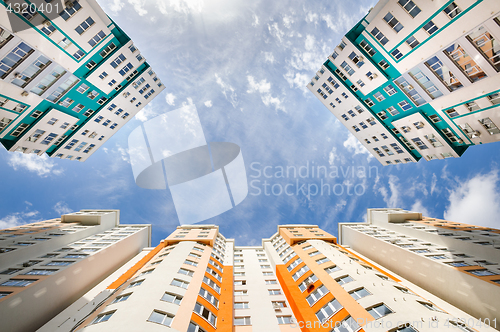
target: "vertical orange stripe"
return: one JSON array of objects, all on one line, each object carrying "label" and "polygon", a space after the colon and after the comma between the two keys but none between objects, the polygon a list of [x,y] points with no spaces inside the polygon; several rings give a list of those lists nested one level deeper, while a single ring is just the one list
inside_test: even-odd
[{"label": "vertical orange stripe", "polygon": [[234,282],[233,271],[233,266],[224,266],[223,269],[221,289],[221,293],[219,303],[219,315],[218,320],[217,327],[218,331],[229,332],[233,331],[233,308],[234,310],[233,297]]},{"label": "vertical orange stripe", "polygon": [[115,281],[106,288],[108,289],[116,289],[128,280],[139,270],[156,255],[159,251],[165,247],[164,241],[160,243],[160,244],[151,251],[133,266],[127,271],[123,274]]}]

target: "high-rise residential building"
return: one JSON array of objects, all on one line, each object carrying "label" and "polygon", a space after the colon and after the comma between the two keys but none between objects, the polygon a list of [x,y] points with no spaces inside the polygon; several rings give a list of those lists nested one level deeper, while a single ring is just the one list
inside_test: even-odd
[{"label": "high-rise residential building", "polygon": [[120,225],[119,210],[83,210],[79,212],[63,215],[59,218],[2,230],[0,232],[0,331],[34,331],[59,313],[111,274],[121,271],[123,265],[132,260],[140,253],[142,248],[150,246],[151,236],[151,226],[143,224],[137,225]]},{"label": "high-rise residential building", "polygon": [[55,3],[39,0],[29,2],[25,11],[13,1],[0,2],[0,112],[0,141],[8,151],[17,151],[79,161],[84,161],[165,88],[153,70],[133,42],[104,12],[95,0],[64,1]]},{"label": "high-rise residential building", "polygon": [[373,262],[351,249],[338,245],[335,237],[313,225],[278,225],[278,232],[257,246],[235,246],[234,240],[225,238],[219,231],[218,225],[191,225],[179,227],[155,248],[149,248],[146,256],[95,296],[81,299],[41,328],[38,332],[79,331],[173,331],[204,332],[227,331],[242,332],[255,331],[260,332],[325,331],[344,332],[367,331],[402,332],[469,331],[491,331],[495,330],[452,305]]},{"label": "high-rise residential building", "polygon": [[430,1],[426,0],[381,0],[366,16],[347,33],[325,62],[307,87],[347,128],[376,159],[384,165],[416,162],[422,158],[429,160],[460,157],[469,146],[500,141],[500,113],[497,108],[500,103],[500,45],[500,2],[495,0]]},{"label": "high-rise residential building", "polygon": [[421,213],[397,209],[368,209],[366,223],[339,223],[339,243],[350,248],[462,310],[479,319],[500,322],[500,230],[432,218],[423,217]]}]

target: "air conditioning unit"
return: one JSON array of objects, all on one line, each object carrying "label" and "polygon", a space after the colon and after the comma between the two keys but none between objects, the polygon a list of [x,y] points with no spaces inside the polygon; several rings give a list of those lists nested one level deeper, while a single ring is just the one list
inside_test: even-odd
[{"label": "air conditioning unit", "polygon": [[281,307],[282,308],[280,304],[276,303],[273,303],[273,309],[277,311],[281,311]]},{"label": "air conditioning unit", "polygon": [[408,90],[412,90],[415,88],[411,85],[407,85]]},{"label": "air conditioning unit", "polygon": [[362,56],[360,56],[358,57],[359,61],[364,61],[364,57]]},{"label": "air conditioning unit", "polygon": [[66,1],[65,3],[65,7],[68,8],[72,8],[74,6],[73,1]]},{"label": "air conditioning unit", "polygon": [[22,73],[18,72],[17,71],[14,75],[15,78],[22,78],[23,77]]},{"label": "air conditioning unit", "polygon": [[51,25],[51,21],[49,20],[44,20],[42,23],[43,26],[47,27]]},{"label": "air conditioning unit", "polygon": [[29,92],[25,91],[24,91],[20,94],[23,96],[28,96],[29,94]]},{"label": "air conditioning unit", "polygon": [[379,76],[375,73],[373,73],[372,76],[373,78],[377,78]]}]

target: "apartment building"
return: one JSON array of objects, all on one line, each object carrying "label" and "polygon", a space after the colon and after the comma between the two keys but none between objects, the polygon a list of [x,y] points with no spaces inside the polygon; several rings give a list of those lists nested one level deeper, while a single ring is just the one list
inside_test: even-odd
[{"label": "apartment building", "polygon": [[209,225],[179,226],[179,227],[156,247],[150,249],[146,256],[93,298],[81,299],[75,307],[63,312],[38,331],[186,331],[190,332],[233,331],[237,332],[262,331],[333,331],[337,332],[378,331],[428,332],[433,331],[496,331],[454,306],[373,262],[351,249],[338,245],[335,237],[313,225],[278,225],[278,232],[263,241],[261,246],[236,246],[234,240],[225,238],[219,231],[218,226]]},{"label": "apartment building", "polygon": [[150,246],[151,236],[151,225],[119,225],[120,216],[118,210],[83,210],[79,212],[63,215],[59,218],[7,229],[0,230],[0,319],[3,331],[34,331],[59,313],[64,309],[141,252],[142,248]]},{"label": "apartment building", "polygon": [[381,0],[368,14],[343,37],[307,87],[324,105],[361,143],[383,166],[414,162],[421,159],[430,160],[460,157],[469,146],[500,141],[500,116],[498,110],[500,99],[499,83],[500,57],[500,2],[493,0],[459,0],[455,1],[435,0]]},{"label": "apartment building", "polygon": [[473,316],[484,321],[500,321],[500,230],[426,217],[420,213],[397,209],[368,209],[367,223],[339,223],[339,243],[352,249],[420,287]]},{"label": "apartment building", "polygon": [[[18,1],[0,1],[0,95],[0,142],[8,150],[60,158],[83,162],[129,121],[136,114],[162,91],[165,87],[132,40],[104,12],[95,0],[86,0],[55,2],[40,0],[33,0],[16,6]],[[21,9],[23,4],[28,6],[26,11]]]}]

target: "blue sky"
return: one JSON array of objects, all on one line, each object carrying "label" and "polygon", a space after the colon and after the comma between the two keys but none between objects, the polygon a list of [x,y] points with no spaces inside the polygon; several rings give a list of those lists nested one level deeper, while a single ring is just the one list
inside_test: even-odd
[{"label": "blue sky", "polygon": [[[121,223],[153,223],[153,246],[165,237],[179,224],[169,191],[142,189],[135,185],[127,151],[128,134],[144,121],[187,104],[196,104],[207,141],[233,142],[241,147],[249,181],[263,190],[264,179],[278,192],[288,184],[311,186],[327,183],[344,194],[306,196],[301,192],[290,195],[256,195],[257,190],[251,186],[249,196],[237,207],[205,222],[220,225],[223,235],[236,239],[239,245],[259,244],[261,238],[271,236],[279,223],[314,223],[337,235],[337,222],[364,220],[367,207],[399,207],[423,212],[427,216],[499,228],[500,199],[498,143],[472,147],[459,159],[383,167],[349,134],[347,130],[305,87],[346,32],[367,13],[376,1],[315,1],[169,0],[114,0],[99,2],[116,23],[129,34],[166,86],[166,90],[84,163],[11,153],[0,148],[0,170],[3,177],[0,217],[1,228],[57,217],[63,213],[90,208],[121,209]],[[338,178],[308,178],[256,177],[255,168],[269,166],[275,169],[311,165],[339,168]],[[343,176],[340,168],[372,169],[372,177]],[[362,195],[347,195],[347,188],[355,184]]]}]

